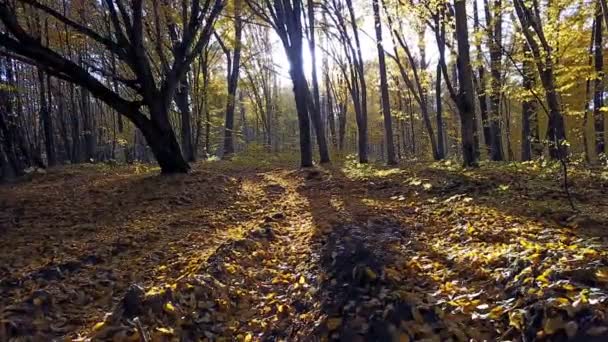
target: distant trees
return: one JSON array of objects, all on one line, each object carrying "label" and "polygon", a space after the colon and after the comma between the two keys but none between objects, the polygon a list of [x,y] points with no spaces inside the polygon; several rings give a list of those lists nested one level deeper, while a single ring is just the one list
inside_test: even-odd
[{"label": "distant trees", "polygon": [[432,159],[459,158],[465,166],[476,166],[479,160],[531,160],[546,155],[564,161],[580,152],[591,162],[605,160],[605,85],[603,32],[608,21],[606,0],[595,0],[592,7],[573,0],[546,3],[518,0],[451,1],[409,0],[127,0],[80,1],[60,0],[0,0],[0,159],[2,175],[21,175],[30,167],[115,159],[150,161],[154,155],[164,173],[186,172],[197,157],[224,153],[225,158],[256,144],[270,153],[299,148],[301,166],[312,166],[315,149],[320,163],[329,162],[332,150],[341,154],[356,153],[361,164],[377,158],[391,165],[401,158]]},{"label": "distant trees", "polygon": [[[303,61],[304,41],[303,6],[300,0],[265,0],[260,2],[252,0],[248,0],[248,5],[261,20],[272,26],[281,41],[290,64],[289,74],[292,82],[298,118],[300,138],[300,158],[302,167],[309,167],[313,165],[310,126],[310,110],[315,108],[304,70]],[[322,143],[318,147],[322,149]]]},{"label": "distant trees", "polygon": [[553,49],[545,35],[540,16],[538,14],[540,10],[535,0],[531,5],[521,0],[514,0],[514,7],[521,26],[523,35],[535,61],[543,88],[549,113],[549,120],[548,124],[547,137],[550,142],[549,147],[550,156],[554,158],[564,158],[567,151],[564,119],[555,82]]},{"label": "distant trees", "polygon": [[240,76],[243,27],[243,5],[242,0],[234,0],[232,15],[232,19],[233,25],[232,29],[233,35],[230,39],[232,48],[225,43],[217,33],[216,35],[217,39],[226,57],[227,83],[227,100],[225,113],[224,136],[223,153],[224,157],[228,157],[234,153],[234,121],[236,98],[238,85]]}]

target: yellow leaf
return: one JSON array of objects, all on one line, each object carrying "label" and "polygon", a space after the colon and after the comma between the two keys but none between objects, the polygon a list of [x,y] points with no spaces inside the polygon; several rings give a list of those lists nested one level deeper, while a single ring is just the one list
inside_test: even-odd
[{"label": "yellow leaf", "polygon": [[409,335],[406,335],[408,334],[402,332],[401,334],[400,332],[399,338],[399,342],[409,342],[410,340]]},{"label": "yellow leaf", "polygon": [[327,320],[326,324],[328,329],[331,331],[336,330],[342,323],[342,318],[338,317],[334,317]]},{"label": "yellow leaf", "polygon": [[305,280],[304,276],[300,276],[299,280],[299,284],[303,285],[306,284],[306,278]]},{"label": "yellow leaf", "polygon": [[521,331],[524,325],[524,315],[525,311],[521,310],[515,310],[509,313],[509,325]]},{"label": "yellow leaf", "polygon": [[505,309],[505,308],[501,306],[497,306],[493,308],[488,315],[489,318],[492,319],[497,319],[504,313]]},{"label": "yellow leaf", "polygon": [[175,312],[175,308],[171,302],[166,302],[164,306],[164,310],[169,313],[171,313]]},{"label": "yellow leaf", "polygon": [[251,333],[249,333],[245,336],[244,341],[245,342],[249,342],[253,341],[253,337]]},{"label": "yellow leaf", "polygon": [[604,267],[605,268],[598,269],[595,274],[596,278],[598,282],[607,283],[608,283],[608,268]]},{"label": "yellow leaf", "polygon": [[559,297],[554,299],[554,301],[560,305],[558,306],[565,306],[570,304],[570,301],[566,298],[562,297]]},{"label": "yellow leaf", "polygon": [[105,326],[105,322],[99,322],[95,324],[92,330],[94,331],[98,331],[99,330]]},{"label": "yellow leaf", "polygon": [[547,269],[540,275],[536,277],[536,280],[541,282],[545,284],[548,284],[550,281],[548,277],[551,275],[552,271],[549,269]]},{"label": "yellow leaf", "polygon": [[169,335],[173,334],[174,330],[172,328],[158,327],[157,326],[156,330],[161,333]]},{"label": "yellow leaf", "polygon": [[367,267],[365,269],[366,274],[368,278],[368,279],[372,281],[376,279],[377,277],[376,273],[371,269],[371,268]]}]

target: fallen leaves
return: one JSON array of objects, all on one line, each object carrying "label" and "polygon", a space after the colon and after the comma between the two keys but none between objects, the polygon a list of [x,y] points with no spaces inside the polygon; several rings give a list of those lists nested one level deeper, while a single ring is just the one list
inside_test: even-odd
[{"label": "fallen leaves", "polygon": [[34,181],[8,189],[13,199],[2,199],[4,207],[11,208],[7,222],[17,222],[0,245],[0,271],[10,270],[11,277],[0,280],[2,299],[0,341],[15,336],[33,336],[127,340],[196,339],[254,341],[269,339],[299,340],[314,336],[331,340],[481,340],[608,336],[607,308],[608,260],[605,238],[592,236],[584,227],[585,222],[602,222],[602,196],[591,198],[583,220],[564,219],[573,225],[561,225],[526,210],[558,212],[557,204],[533,197],[547,192],[548,182],[536,179],[536,169],[462,171],[448,163],[421,169],[382,169],[349,161],[344,169],[252,171],[223,162],[204,164],[203,170],[182,178],[155,178],[144,169],[103,171],[76,168],[37,177]]}]

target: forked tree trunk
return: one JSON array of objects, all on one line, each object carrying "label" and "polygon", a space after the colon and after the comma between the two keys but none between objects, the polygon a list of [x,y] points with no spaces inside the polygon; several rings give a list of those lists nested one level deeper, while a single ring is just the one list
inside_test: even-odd
[{"label": "forked tree trunk", "polygon": [[165,174],[182,173],[187,173],[190,168],[188,164],[182,155],[178,141],[168,119],[168,109],[163,109],[163,105],[155,104],[150,108],[152,120],[146,119],[139,120],[135,123],[142,133],[161,169],[161,173]]}]

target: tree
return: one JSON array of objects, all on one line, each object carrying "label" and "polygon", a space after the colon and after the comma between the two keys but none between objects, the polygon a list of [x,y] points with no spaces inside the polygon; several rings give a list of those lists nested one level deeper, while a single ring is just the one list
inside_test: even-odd
[{"label": "tree", "polygon": [[[80,20],[70,18],[59,11],[36,0],[20,0],[15,3],[3,0],[0,3],[0,19],[4,25],[0,38],[0,45],[57,78],[80,86],[130,120],[142,133],[150,147],[163,173],[187,172],[189,167],[182,154],[169,118],[170,107],[179,83],[193,61],[200,53],[209,40],[213,25],[224,5],[224,0],[184,0],[167,4],[167,10],[185,10],[187,20],[175,24],[179,29],[177,43],[171,51],[147,45],[154,40],[154,34],[143,27],[154,26],[153,32],[167,32],[170,26],[160,20],[150,24],[144,14],[153,12],[148,3],[141,0],[132,0],[129,5],[125,0],[107,0],[93,5],[97,16],[108,16],[112,24],[109,30],[88,25]],[[86,68],[72,61],[70,56],[51,46],[44,46],[34,32],[28,32],[19,21],[20,14],[27,9],[65,26],[72,32],[104,51],[106,56],[111,53],[121,62],[119,69],[128,70],[116,75],[107,68],[108,63],[97,63]],[[115,91],[100,79],[105,77],[117,80],[123,91]],[[156,68],[155,61],[167,64],[167,68]],[[165,14],[166,21],[172,22],[171,16]]]},{"label": "tree", "polygon": [[530,55],[530,51],[525,42],[522,43],[524,55],[522,65],[522,86],[526,92],[525,97],[522,102],[522,134],[521,159],[524,161],[528,161],[532,159],[536,149],[533,149],[533,145],[538,145],[540,136],[539,132],[537,106],[536,100],[530,93],[534,91],[536,74],[534,72],[534,64]]},{"label": "tree", "polygon": [[302,12],[302,4],[300,0],[264,0],[260,2],[253,0],[248,0],[248,4],[254,13],[265,22],[272,26],[279,37],[281,41],[290,64],[290,77],[292,82],[297,111],[300,137],[300,158],[302,167],[308,167],[313,166],[312,155],[312,150],[310,130],[309,109],[312,102],[312,97],[304,71],[303,64],[303,35]]},{"label": "tree", "polygon": [[380,80],[381,97],[384,126],[385,142],[387,153],[387,164],[392,165],[396,164],[395,149],[394,145],[392,124],[389,95],[387,75],[384,48],[382,44],[382,26],[380,18],[380,13],[378,0],[372,0],[372,4],[374,13],[374,18],[376,38],[376,42],[378,53]]},{"label": "tree", "polygon": [[364,62],[362,57],[361,44],[355,11],[351,0],[330,0],[326,5],[326,12],[332,21],[337,31],[339,45],[343,48],[343,56],[347,61],[341,61],[334,54],[334,60],[339,67],[343,77],[344,82],[351,96],[355,113],[355,117],[357,126],[357,143],[359,163],[368,163],[368,123],[367,100],[367,84],[365,78]]},{"label": "tree", "polygon": [[231,156],[234,152],[234,118],[236,99],[236,94],[238,86],[241,63],[242,40],[243,26],[242,11],[241,9],[242,5],[241,0],[234,0],[234,15],[233,24],[234,36],[232,42],[234,46],[232,50],[224,43],[218,33],[216,36],[226,56],[227,64],[227,83],[228,95],[225,113],[224,138],[224,158]]},{"label": "tree", "polygon": [[463,162],[465,166],[476,166],[478,162],[474,139],[475,131],[475,110],[473,96],[472,68],[471,68],[467,22],[466,5],[465,0],[454,0],[454,12],[456,32],[458,47],[457,67],[459,88],[458,89],[458,97],[456,102],[460,113]]},{"label": "tree", "polygon": [[535,62],[544,91],[549,113],[549,121],[548,125],[547,136],[550,141],[549,147],[550,157],[557,159],[561,159],[565,157],[567,152],[564,120],[561,112],[561,108],[555,82],[554,67],[553,50],[545,36],[539,13],[538,5],[537,1],[533,1],[530,5],[522,0],[514,0],[514,5],[519,22],[524,36]]},{"label": "tree", "polygon": [[593,46],[594,54],[594,63],[596,76],[594,84],[593,111],[595,134],[595,150],[597,155],[600,156],[605,153],[604,113],[602,110],[603,105],[604,89],[603,53],[604,46],[603,48],[602,12],[602,8],[599,0],[596,3],[596,15],[594,29],[594,42]]},{"label": "tree", "polygon": [[500,115],[502,78],[502,0],[493,0],[492,9],[488,3],[488,0],[484,0],[487,26],[488,30],[490,53],[490,70],[491,76],[490,109],[491,113],[490,118],[490,141],[491,147],[490,154],[490,158],[495,161],[500,161],[504,159],[503,153]]},{"label": "tree", "polygon": [[[430,118],[428,100],[428,90],[424,82],[421,74],[425,71],[426,63],[424,56],[424,50],[423,39],[419,39],[420,57],[418,64],[402,32],[400,32],[392,15],[388,12],[386,4],[383,0],[384,7],[387,14],[387,19],[394,47],[394,54],[393,58],[397,64],[400,74],[415,100],[418,103],[429,138],[434,159],[437,160],[443,159],[444,155],[440,154],[437,147],[437,142]],[[400,54],[400,49],[404,51],[408,61],[403,60]],[[423,37],[424,35],[424,25],[419,30],[418,34]],[[408,72],[408,66],[411,71],[411,78]]]},{"label": "tree", "polygon": [[326,139],[324,124],[324,122],[321,117],[321,109],[319,85],[317,73],[317,64],[315,36],[315,8],[313,0],[307,0],[308,22],[309,49],[312,62],[312,70],[311,74],[312,82],[312,101],[310,104],[310,116],[314,126],[316,135],[317,143],[319,147],[320,163],[328,163],[330,160]]}]

